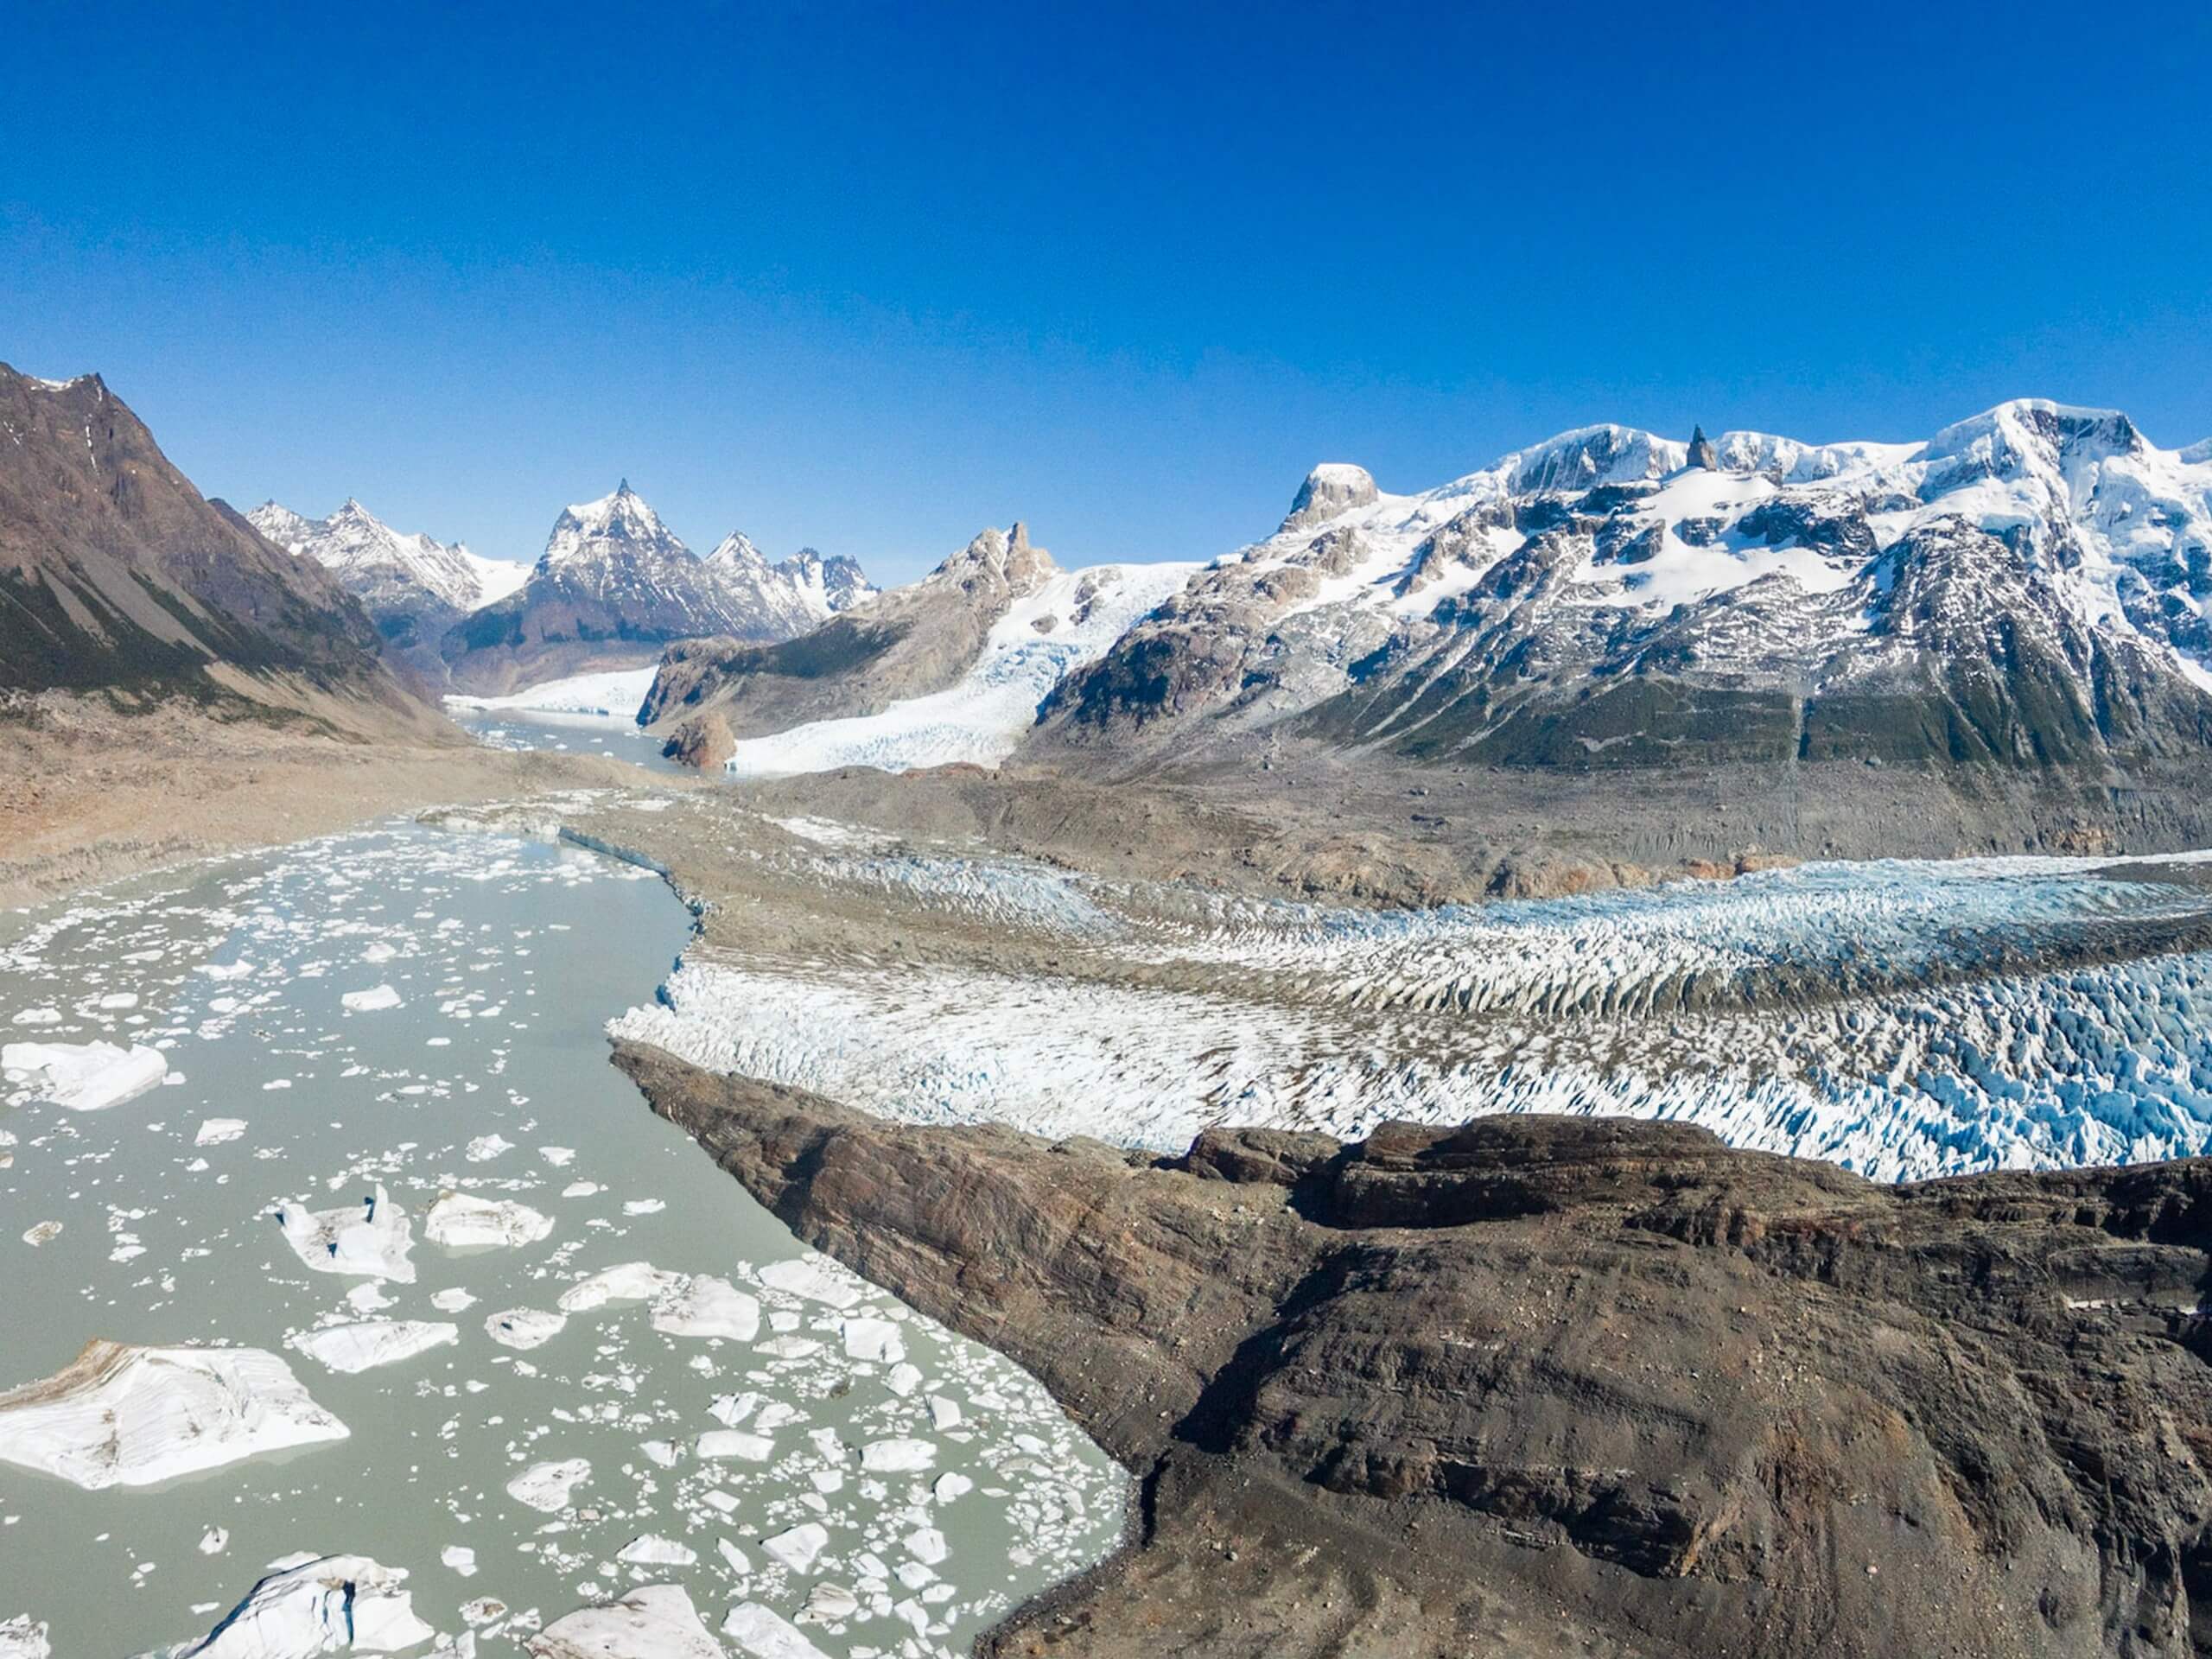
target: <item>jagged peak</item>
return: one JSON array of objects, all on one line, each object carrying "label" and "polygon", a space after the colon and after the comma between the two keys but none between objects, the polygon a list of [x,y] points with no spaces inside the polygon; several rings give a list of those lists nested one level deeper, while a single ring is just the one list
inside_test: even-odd
[{"label": "jagged peak", "polygon": [[1689,468],[1713,471],[1720,470],[1719,458],[1713,442],[1703,431],[1701,423],[1694,423],[1693,434],[1687,453],[1686,464]]},{"label": "jagged peak", "polygon": [[1310,527],[1357,509],[1372,505],[1381,498],[1374,478],[1365,468],[1351,463],[1328,462],[1315,466],[1305,478],[1277,533],[1284,533]]}]

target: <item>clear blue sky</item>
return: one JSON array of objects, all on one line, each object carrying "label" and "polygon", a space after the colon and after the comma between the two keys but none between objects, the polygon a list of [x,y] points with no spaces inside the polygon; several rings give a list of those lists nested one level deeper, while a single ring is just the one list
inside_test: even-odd
[{"label": "clear blue sky", "polygon": [[0,359],[49,377],[100,369],[207,493],[325,512],[351,493],[393,521],[503,556],[535,556],[560,505],[631,480],[696,546],[741,525],[773,555],[810,543],[903,580],[990,524],[1023,517],[1065,562],[1213,555],[1269,529],[1311,462],[1358,461],[1390,488],[1424,488],[1560,429],[1611,418],[1685,436],[1693,421],[1828,437],[1909,438],[2013,394],[2123,406],[2168,445],[2212,435],[2212,6],[2006,5],[1152,8],[762,6],[113,6],[14,0],[0,29]]}]

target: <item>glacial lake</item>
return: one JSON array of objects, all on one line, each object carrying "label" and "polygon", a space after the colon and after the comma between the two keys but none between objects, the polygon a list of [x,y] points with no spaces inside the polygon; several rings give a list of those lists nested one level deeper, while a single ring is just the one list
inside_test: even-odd
[{"label": "glacial lake", "polygon": [[[770,1608],[828,1656],[959,1653],[1010,1608],[1104,1554],[1120,1538],[1128,1483],[1027,1375],[805,1251],[679,1131],[652,1115],[607,1058],[607,1021],[651,996],[688,936],[687,912],[646,871],[563,845],[399,824],[109,888],[60,910],[0,918],[0,1041],[154,1046],[168,1068],[162,1082],[103,1110],[66,1109],[38,1074],[11,1073],[0,1096],[0,1390],[51,1376],[96,1337],[135,1344],[255,1347],[276,1355],[349,1435],[155,1484],[92,1491],[0,1460],[0,1620],[28,1613],[67,1659],[111,1659],[203,1637],[281,1558],[351,1553],[406,1571],[414,1611],[442,1636],[409,1652],[512,1653],[539,1625],[648,1583],[684,1586],[710,1629],[737,1603]],[[278,1205],[355,1212],[379,1185],[408,1220],[413,1281],[314,1270],[273,1217]],[[316,1329],[381,1319],[451,1323],[458,1339],[374,1370],[336,1371],[296,1344]],[[670,1275],[658,1298],[577,1308],[541,1346],[494,1341],[486,1319],[512,1309],[550,1314],[582,1280],[636,1262]],[[447,1193],[520,1203],[550,1220],[547,1236],[510,1246],[454,1250],[426,1236],[425,1217]],[[655,1321],[690,1275],[715,1275],[760,1308],[753,1339],[667,1333]],[[566,1507],[541,1512],[507,1486],[536,1465],[588,1461]],[[748,1452],[702,1457],[699,1436],[734,1430]]]},{"label": "glacial lake", "polygon": [[508,750],[543,750],[582,753],[602,753],[658,772],[696,776],[696,770],[662,755],[663,739],[641,728],[632,719],[612,715],[501,709],[448,709],[448,716],[486,747]]}]

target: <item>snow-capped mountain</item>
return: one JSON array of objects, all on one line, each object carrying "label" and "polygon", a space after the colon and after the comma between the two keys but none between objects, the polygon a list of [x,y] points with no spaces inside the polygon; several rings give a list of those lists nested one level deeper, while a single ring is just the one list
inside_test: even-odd
[{"label": "snow-capped mountain", "polygon": [[1806,442],[1745,431],[1685,443],[1613,425],[1566,433],[1423,494],[1385,494],[1362,468],[1332,464],[1309,476],[1276,533],[1208,567],[1053,695],[1033,747],[1160,743],[1268,728],[1421,760],[1586,769],[1702,761],[1926,760],[2043,766],[2204,753],[2212,726],[2212,445],[2162,451],[2120,414],[2028,401],[2007,404],[1913,444]]},{"label": "snow-capped mountain", "polygon": [[412,592],[425,591],[454,610],[465,612],[494,601],[519,588],[529,574],[527,566],[476,556],[462,543],[442,544],[426,534],[406,534],[391,529],[355,499],[349,499],[338,511],[324,519],[310,519],[271,500],[245,515],[262,534],[295,555],[312,557],[331,570],[376,613],[378,603],[398,603]]},{"label": "snow-capped mountain", "polygon": [[594,670],[643,666],[670,641],[707,637],[754,642],[782,639],[804,631],[873,591],[854,562],[807,553],[770,565],[742,533],[734,533],[704,560],[693,552],[625,480],[606,498],[567,507],[557,518],[543,552],[518,591],[464,619],[448,632],[440,647],[454,683],[470,690],[499,693],[536,681]]}]

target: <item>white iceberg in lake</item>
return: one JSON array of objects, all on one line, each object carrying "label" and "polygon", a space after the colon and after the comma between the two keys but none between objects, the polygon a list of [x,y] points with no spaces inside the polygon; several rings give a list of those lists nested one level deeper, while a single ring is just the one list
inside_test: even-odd
[{"label": "white iceberg in lake", "polygon": [[[750,1659],[829,1659],[829,1656],[779,1615],[759,1602],[747,1601],[732,1607],[725,1617],[722,1630]],[[816,1597],[810,1597],[807,1607],[810,1612],[817,1606]],[[817,1586],[817,1596],[836,1586]]]},{"label": "white iceberg in lake", "polygon": [[458,1342],[458,1327],[449,1323],[404,1320],[372,1320],[325,1327],[295,1337],[289,1344],[334,1370],[350,1374],[404,1361],[435,1347]]},{"label": "white iceberg in lake", "polygon": [[205,1638],[167,1649],[145,1659],[312,1659],[332,1653],[397,1654],[433,1640],[438,1633],[412,1611],[411,1593],[399,1587],[408,1574],[359,1555],[334,1555],[284,1563],[261,1581]]},{"label": "white iceberg in lake", "polygon": [[855,1360],[893,1363],[905,1359],[904,1345],[898,1325],[893,1321],[872,1317],[847,1317],[839,1322],[847,1357]]},{"label": "white iceberg in lake", "polygon": [[246,1121],[234,1118],[213,1117],[203,1121],[195,1135],[194,1145],[200,1147],[226,1143],[241,1138],[247,1128]]},{"label": "white iceberg in lake", "polygon": [[95,1338],[60,1373],[0,1395],[0,1459],[93,1490],[149,1484],[276,1450],[346,1438],[346,1426],[312,1400],[282,1357],[256,1349],[196,1349],[133,1346]]},{"label": "white iceberg in lake", "polygon": [[695,1441],[695,1452],[701,1459],[735,1459],[765,1464],[773,1455],[774,1443],[768,1436],[736,1429],[702,1432]]},{"label": "white iceberg in lake", "polygon": [[158,1050],[143,1046],[123,1047],[102,1040],[82,1045],[12,1043],[0,1046],[0,1066],[11,1082],[31,1084],[41,1097],[73,1110],[98,1110],[115,1105],[160,1084],[167,1071],[167,1060]]},{"label": "white iceberg in lake", "polygon": [[489,1315],[484,1323],[486,1332],[495,1342],[510,1348],[524,1351],[537,1348],[557,1334],[566,1325],[566,1315],[555,1312],[516,1308]]},{"label": "white iceberg in lake", "polygon": [[0,1621],[0,1659],[50,1659],[52,1650],[47,1638],[49,1627],[44,1622],[34,1623],[29,1615],[20,1615]]},{"label": "white iceberg in lake", "polygon": [[656,1303],[650,1318],[653,1328],[671,1335],[705,1338],[722,1338],[736,1341],[752,1341],[759,1332],[760,1311],[758,1300],[720,1278],[702,1274],[693,1277],[682,1289],[664,1294]]},{"label": "white iceberg in lake", "polygon": [[810,1571],[830,1540],[827,1529],[820,1523],[808,1521],[761,1541],[762,1550],[795,1572],[804,1573]]},{"label": "white iceberg in lake", "polygon": [[657,1268],[646,1262],[632,1262],[618,1265],[577,1281],[560,1296],[557,1305],[566,1313],[589,1311],[610,1303],[653,1300],[680,1287],[683,1275]]},{"label": "white iceberg in lake", "polygon": [[724,1650],[703,1624],[686,1590],[677,1585],[645,1586],[604,1606],[582,1609],[563,1617],[524,1641],[524,1650],[535,1659],[727,1659]]},{"label": "white iceberg in lake", "polygon": [[892,1438],[868,1442],[862,1447],[861,1467],[866,1472],[909,1472],[933,1466],[938,1450],[933,1442],[914,1439]]},{"label": "white iceberg in lake", "polygon": [[588,1460],[580,1458],[535,1463],[507,1482],[505,1491],[518,1501],[546,1513],[556,1513],[569,1506],[572,1487],[590,1480],[591,1466]]},{"label": "white iceberg in lake", "polygon": [[442,1195],[425,1217],[425,1233],[429,1241],[444,1248],[459,1249],[520,1246],[543,1239],[552,1231],[552,1218],[518,1201],[486,1199],[467,1194],[450,1192]]},{"label": "white iceberg in lake", "polygon": [[688,1546],[657,1535],[646,1534],[634,1539],[617,1552],[615,1560],[630,1565],[683,1567],[695,1565],[697,1560],[696,1552]]},{"label": "white iceberg in lake", "polygon": [[395,988],[386,982],[369,989],[343,993],[340,999],[342,1006],[349,1012],[369,1012],[387,1010],[400,1006],[401,999]]},{"label": "white iceberg in lake", "polygon": [[406,1257],[413,1244],[410,1222],[380,1183],[359,1206],[342,1206],[319,1212],[309,1211],[303,1200],[283,1202],[272,1211],[287,1240],[304,1264],[319,1271],[413,1282],[416,1273]]},{"label": "white iceberg in lake", "polygon": [[812,1255],[779,1260],[760,1268],[759,1277],[764,1285],[799,1297],[822,1301],[841,1310],[853,1306],[865,1297],[868,1288],[858,1277],[824,1256]]}]

